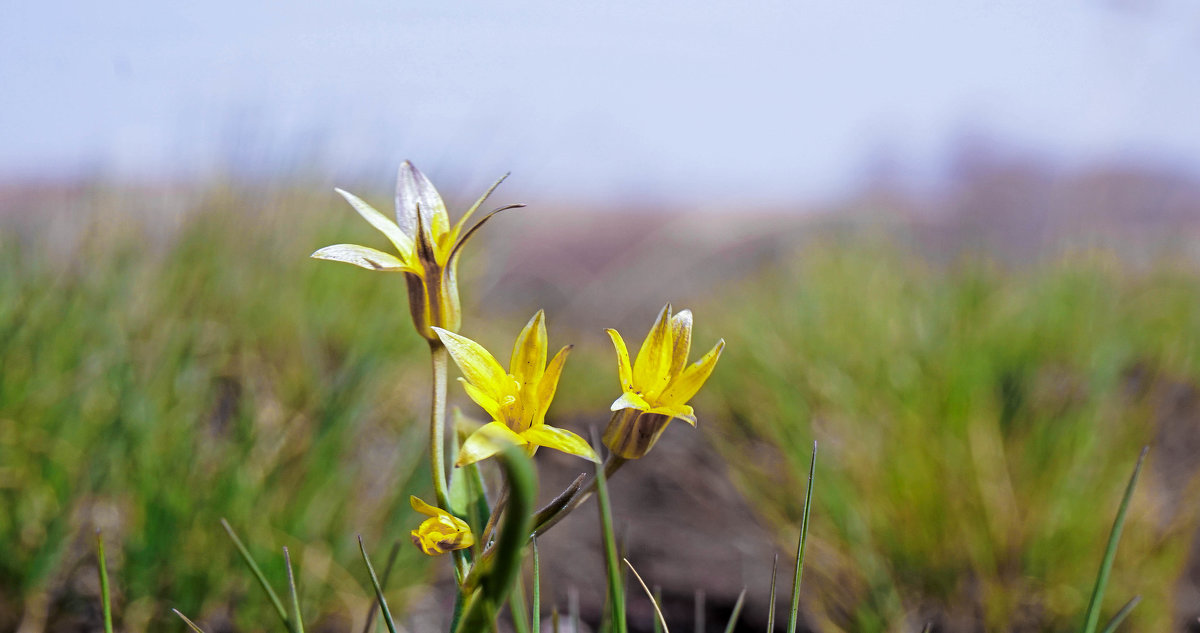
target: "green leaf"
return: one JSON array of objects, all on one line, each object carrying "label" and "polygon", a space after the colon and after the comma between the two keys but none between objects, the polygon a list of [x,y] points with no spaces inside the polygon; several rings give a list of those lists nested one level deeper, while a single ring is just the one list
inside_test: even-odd
[{"label": "green leaf", "polygon": [[735,628],[744,604],[746,590],[744,587],[739,595],[725,629],[725,633],[734,633]]},{"label": "green leaf", "polygon": [[368,555],[361,535],[359,535],[358,540],[362,557],[367,567],[372,585],[376,593],[376,597],[383,615],[385,623],[390,633],[396,633],[396,627],[382,589]]},{"label": "green leaf", "polygon": [[814,476],[815,476],[815,462],[817,451],[817,442],[813,441],[813,446],[806,493],[802,513],[802,519],[796,558],[793,582],[793,589],[790,607],[788,633],[795,633],[797,622],[799,606],[799,598],[810,515]]},{"label": "green leaf", "polygon": [[1098,626],[1103,597],[1108,581],[1130,501],[1149,447],[1145,446],[1142,450],[1129,481],[1112,528],[1102,563],[1098,572],[1095,584],[1086,614],[1083,629],[1084,633],[1095,633]]},{"label": "green leaf", "polygon": [[294,575],[289,552],[287,547],[283,547],[283,554],[287,571],[288,583],[291,611],[292,633],[304,633],[303,623],[300,612],[299,602]]},{"label": "green leaf", "polygon": [[767,628],[767,633],[774,633],[776,602],[776,584],[778,568],[778,554],[774,555],[769,594],[769,604]]},{"label": "green leaf", "polygon": [[1141,596],[1139,595],[1133,598],[1123,606],[1104,628],[1102,633],[1114,633],[1120,624],[1141,600]]},{"label": "green leaf", "polygon": [[228,521],[222,518],[220,522],[233,542],[239,554],[270,599],[286,629],[290,631],[291,626],[287,612],[278,596],[268,583],[264,575],[244,545],[232,529]]},{"label": "green leaf", "polygon": [[595,483],[604,550],[604,555],[607,583],[607,591],[612,628],[615,633],[626,633],[624,589],[621,580],[621,569],[618,562],[617,548],[614,536],[612,514],[603,465],[597,462]]},{"label": "green leaf", "polygon": [[196,633],[205,633],[202,629],[191,620],[184,615],[176,609],[172,609],[173,612],[186,623],[188,627],[192,629]]},{"label": "green leaf", "polygon": [[111,605],[109,581],[107,571],[106,561],[103,538],[101,532],[97,529],[96,536],[98,565],[101,587],[101,593],[104,627],[105,633],[113,633]]}]

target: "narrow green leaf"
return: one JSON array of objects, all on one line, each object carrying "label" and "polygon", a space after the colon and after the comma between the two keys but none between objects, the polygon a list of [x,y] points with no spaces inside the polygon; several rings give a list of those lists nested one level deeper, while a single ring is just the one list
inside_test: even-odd
[{"label": "narrow green leaf", "polygon": [[1086,614],[1083,629],[1083,633],[1095,633],[1098,626],[1103,597],[1114,561],[1118,543],[1122,532],[1126,514],[1142,466],[1149,447],[1145,446],[1142,450],[1129,481],[1112,528],[1104,556],[1098,572],[1095,584]]},{"label": "narrow green leaf", "polygon": [[1121,623],[1141,600],[1141,596],[1137,595],[1125,604],[1103,629],[1102,633],[1114,633]]},{"label": "narrow green leaf", "polygon": [[196,633],[205,633],[202,629],[191,620],[184,615],[176,609],[171,610],[180,618]]},{"label": "narrow green leaf", "polygon": [[[661,586],[655,584],[653,595],[655,603],[661,606],[662,602],[662,597]],[[663,629],[664,623],[657,618],[652,620],[653,629],[653,633],[664,633]]]},{"label": "narrow green leaf", "polygon": [[797,624],[799,605],[799,599],[810,514],[815,472],[815,461],[817,453],[817,442],[813,441],[813,446],[807,488],[802,513],[802,518],[793,579],[793,589],[790,607],[788,633],[795,633]]},{"label": "narrow green leaf", "polygon": [[[381,585],[382,590],[386,590],[391,572],[398,557],[400,549],[400,541],[395,541],[389,553],[389,557],[384,570]],[[369,609],[364,626],[363,633],[370,633],[379,604],[378,598],[376,598]]]},{"label": "narrow green leaf", "polygon": [[744,604],[746,589],[743,588],[736,602],[725,629],[725,633],[733,633],[735,628]]},{"label": "narrow green leaf", "polygon": [[[653,594],[640,575],[632,565],[627,558],[623,558],[623,560],[644,590],[647,596],[651,601],[654,610],[657,617],[657,622],[663,629],[667,633],[669,633],[667,624],[660,607]],[[654,627],[657,629],[657,625]]]},{"label": "narrow green leaf", "polygon": [[532,560],[532,596],[531,617],[532,623],[531,628],[534,633],[540,633],[541,629],[540,612],[540,564],[536,534],[531,538]]},{"label": "narrow green leaf", "polygon": [[292,633],[304,633],[303,623],[300,612],[298,594],[288,548],[284,546],[283,551],[287,573],[291,611]]},{"label": "narrow green leaf", "polygon": [[97,529],[96,533],[97,553],[101,591],[102,607],[105,633],[113,633],[111,603],[110,591],[103,537],[101,532]]},{"label": "narrow green leaf", "polygon": [[361,554],[368,570],[371,582],[376,593],[376,597],[388,629],[389,633],[396,633],[396,627],[382,589],[368,555],[361,535],[359,535],[358,539]]},{"label": "narrow green leaf", "polygon": [[769,604],[767,628],[767,633],[774,633],[776,604],[776,584],[778,568],[778,554],[774,555],[769,594]]},{"label": "narrow green leaf", "polygon": [[291,626],[287,612],[278,596],[268,583],[264,575],[242,542],[235,533],[226,519],[222,518],[220,522],[233,542],[242,559],[248,566],[260,585],[267,594],[286,629],[290,631]]},{"label": "narrow green leaf", "polygon": [[602,533],[611,621],[614,633],[626,633],[625,608],[624,592],[621,580],[621,570],[617,558],[617,548],[614,535],[611,508],[603,465],[597,463],[595,481],[599,515]]}]

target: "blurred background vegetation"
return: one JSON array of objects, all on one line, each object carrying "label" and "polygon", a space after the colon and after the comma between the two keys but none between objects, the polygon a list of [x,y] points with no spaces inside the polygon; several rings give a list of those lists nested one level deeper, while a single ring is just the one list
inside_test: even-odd
[{"label": "blurred background vegetation", "polygon": [[[811,441],[821,442],[802,623],[817,631],[919,630],[930,621],[938,631],[1063,631],[1078,626],[1123,487],[1142,444],[1152,447],[1109,587],[1107,614],[1135,593],[1144,596],[1126,630],[1180,630],[1200,613],[1196,558],[1200,400],[1200,289],[1194,238],[1200,235],[1200,184],[1127,168],[1050,177],[1024,164],[976,166],[952,193],[924,197],[876,186],[836,207],[699,214],[672,208],[584,209],[546,202],[496,219],[464,260],[465,332],[500,351],[537,307],[547,308],[551,345],[577,344],[552,413],[578,430],[603,423],[618,382],[603,326],[639,339],[665,301],[695,310],[698,347],[724,336],[729,348],[696,405],[701,426],[669,429],[661,448],[617,477],[631,554],[645,558],[670,598],[704,589],[710,610],[726,609],[736,597],[703,567],[707,551],[737,551],[741,562],[717,575],[755,588],[744,623],[762,628],[771,553],[794,545]],[[427,404],[427,353],[409,326],[401,278],[306,259],[316,247],[338,242],[382,242],[335,194],[303,185],[215,182],[201,187],[31,186],[4,189],[0,231],[0,543],[0,630],[62,631],[96,627],[98,603],[91,533],[105,532],[121,630],[171,630],[170,606],[203,620],[211,630],[266,630],[273,617],[217,523],[226,516],[273,578],[282,579],[281,545],[297,556],[304,604],[315,630],[358,630],[369,603],[353,537],[363,533],[377,560],[416,523],[406,495],[428,492],[423,413]],[[393,585],[394,605],[417,619],[441,576],[405,544]],[[682,495],[711,496],[661,527],[639,527],[656,502],[639,500],[674,475]],[[390,207],[385,185],[358,191],[383,210]],[[580,587],[585,613],[599,596],[599,583]],[[698,538],[702,522],[726,532]],[[474,192],[454,192],[452,210]],[[564,603],[565,586],[546,589]]]}]

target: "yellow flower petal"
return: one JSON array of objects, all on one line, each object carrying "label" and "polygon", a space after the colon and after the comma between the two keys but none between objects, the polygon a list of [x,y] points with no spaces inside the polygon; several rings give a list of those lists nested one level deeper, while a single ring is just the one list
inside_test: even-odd
[{"label": "yellow flower petal", "polygon": [[722,338],[711,350],[695,363],[687,367],[681,374],[663,393],[660,401],[663,405],[676,404],[684,404],[694,396],[710,376],[723,349],[725,343]]},{"label": "yellow flower petal", "polygon": [[446,512],[425,502],[419,498],[413,495],[410,495],[410,504],[413,510],[420,513],[428,516],[435,517]]},{"label": "yellow flower petal", "polygon": [[689,405],[683,404],[660,406],[651,409],[646,413],[653,413],[665,415],[673,419],[680,419],[686,421],[694,427],[697,423],[693,408]]},{"label": "yellow flower petal", "polygon": [[522,437],[531,444],[551,448],[588,459],[594,462],[600,462],[599,458],[585,440],[571,431],[545,425],[541,425],[530,429],[522,433]]},{"label": "yellow flower petal", "polygon": [[663,391],[670,379],[669,370],[671,363],[671,307],[669,303],[660,312],[658,318],[640,347],[633,368],[633,384],[636,389],[650,399]]},{"label": "yellow flower petal", "polygon": [[502,421],[504,417],[502,406],[491,395],[476,387],[464,379],[458,379],[469,397],[488,413],[489,416],[494,420]]},{"label": "yellow flower petal", "polygon": [[616,411],[628,408],[643,410],[647,411],[652,408],[641,396],[633,392],[625,391],[618,399],[614,401],[610,408],[611,411]]},{"label": "yellow flower petal", "polygon": [[547,334],[543,310],[539,310],[530,320],[516,339],[510,361],[509,373],[521,384],[523,390],[527,389],[538,383],[541,379],[545,370],[547,351]]},{"label": "yellow flower petal", "polygon": [[393,244],[397,249],[402,259],[410,263],[414,247],[413,240],[405,234],[396,223],[356,196],[336,187],[335,191],[343,197],[360,215],[374,227],[383,233]]},{"label": "yellow flower petal", "polygon": [[522,445],[527,443],[526,439],[511,430],[504,423],[494,421],[485,425],[476,431],[463,443],[456,461],[455,466],[464,466],[490,457],[512,445]]},{"label": "yellow flower petal", "polygon": [[671,360],[669,375],[676,378],[687,364],[690,352],[693,324],[693,318],[690,310],[686,309],[674,315],[671,319],[672,345]]},{"label": "yellow flower petal", "polygon": [[504,397],[512,392],[512,380],[492,355],[480,345],[470,339],[438,327],[432,327],[467,380],[498,402],[503,403]]},{"label": "yellow flower petal", "polygon": [[617,354],[619,377],[621,384],[623,390],[628,391],[632,389],[633,374],[628,351],[626,345],[618,331],[610,328],[606,330],[614,345]]},{"label": "yellow flower petal", "polygon": [[413,267],[391,254],[368,247],[350,244],[339,244],[322,248],[310,255],[311,258],[349,263],[366,269],[393,272],[405,271],[416,272]]},{"label": "yellow flower petal", "polygon": [[537,406],[536,415],[532,422],[532,426],[536,427],[543,423],[546,414],[556,392],[557,387],[567,356],[574,346],[564,346],[557,353],[546,367],[542,377],[538,383],[536,392]]}]

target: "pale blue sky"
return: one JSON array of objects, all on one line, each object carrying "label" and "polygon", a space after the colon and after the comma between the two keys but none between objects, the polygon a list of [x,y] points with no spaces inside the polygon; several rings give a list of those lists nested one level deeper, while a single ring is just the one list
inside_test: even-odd
[{"label": "pale blue sky", "polygon": [[400,160],[409,157],[425,171],[476,184],[511,169],[519,190],[616,199],[640,193],[666,197],[769,200],[838,194],[851,186],[874,150],[885,146],[917,180],[936,174],[957,134],[980,129],[1012,146],[1036,149],[1069,165],[1135,157],[1200,170],[1200,4],[1190,0],[1079,2],[1024,0],[609,2],[424,3],[351,1],[68,2],[4,0],[0,29],[0,180],[69,172],[134,177],[204,174],[229,161],[266,172],[294,167],[318,153],[330,178],[386,182]]}]

